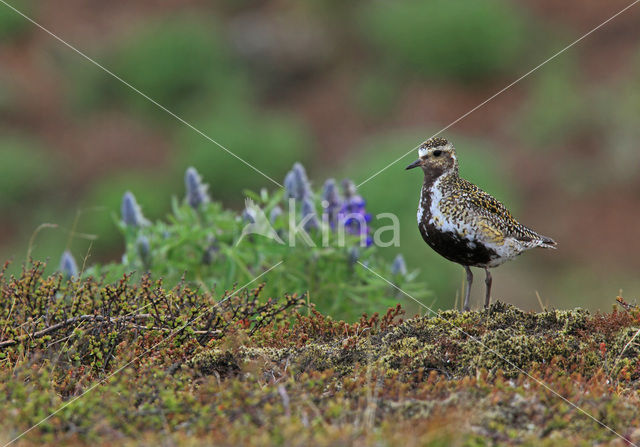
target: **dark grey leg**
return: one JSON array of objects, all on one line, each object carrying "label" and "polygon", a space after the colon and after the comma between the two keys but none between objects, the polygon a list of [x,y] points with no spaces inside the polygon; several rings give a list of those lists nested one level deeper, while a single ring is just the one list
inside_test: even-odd
[{"label": "dark grey leg", "polygon": [[485,308],[489,308],[490,303],[491,295],[492,277],[488,268],[485,268],[486,274],[485,285],[486,283],[486,291]]},{"label": "dark grey leg", "polygon": [[464,266],[466,273],[467,276],[466,287],[464,303],[464,311],[469,311],[470,309],[469,303],[471,287],[473,280],[473,275],[471,271],[469,266]]}]

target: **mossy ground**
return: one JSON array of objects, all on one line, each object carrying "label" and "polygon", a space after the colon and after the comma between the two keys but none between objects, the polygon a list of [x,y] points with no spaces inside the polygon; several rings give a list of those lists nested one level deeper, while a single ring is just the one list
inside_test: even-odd
[{"label": "mossy ground", "polygon": [[[403,319],[399,306],[381,316],[365,317],[353,324],[340,323],[303,306],[304,297],[257,301],[261,289],[237,294],[220,305],[186,288],[164,289],[161,283],[130,284],[126,279],[111,287],[92,281],[65,283],[58,277],[45,278],[36,268],[15,279],[1,277],[2,295],[0,331],[0,441],[3,445],[52,413],[58,411],[20,439],[17,445],[292,445],[568,445],[629,445],[590,416],[635,443],[640,443],[640,337],[632,340],[640,327],[640,312],[631,308],[595,315],[579,309],[528,314],[503,303],[494,303],[489,310],[464,313],[446,311],[434,316]],[[88,317],[47,329],[83,315]],[[194,319],[202,311],[208,312],[205,319]]]}]

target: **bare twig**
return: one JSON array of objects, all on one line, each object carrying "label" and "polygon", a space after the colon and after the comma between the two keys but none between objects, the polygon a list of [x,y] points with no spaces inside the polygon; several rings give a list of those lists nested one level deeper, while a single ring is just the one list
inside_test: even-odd
[{"label": "bare twig", "polygon": [[[75,323],[88,321],[93,322],[106,322],[113,323],[122,322],[126,323],[129,327],[142,330],[154,330],[166,332],[172,331],[175,329],[162,327],[141,325],[132,322],[131,320],[135,320],[148,319],[152,318],[152,314],[140,314],[136,315],[114,318],[106,318],[100,315],[82,315],[71,318],[41,330],[34,333],[28,333],[22,336],[12,339],[0,342],[0,348],[3,348],[15,345],[29,338],[36,339],[44,336]],[[196,330],[192,334],[199,335],[218,335],[223,332],[220,330]],[[55,343],[62,341],[58,339]]]},{"label": "bare twig", "polygon": [[108,321],[112,323],[124,320],[146,319],[151,317],[149,314],[140,314],[127,317],[112,318],[108,318],[98,315],[82,315],[71,318],[36,332],[27,334],[16,338],[0,342],[0,348],[2,348],[15,345],[28,338],[39,338],[54,332],[60,329],[79,322],[90,321]]},{"label": "bare twig", "polygon": [[[37,236],[40,231],[46,228],[55,228],[59,227],[55,224],[47,223],[43,223],[36,228],[33,233],[29,241],[29,243],[25,263],[25,267],[29,262],[31,255],[32,251],[36,236]],[[8,316],[6,320],[8,324],[2,329],[2,333],[4,333],[7,327],[12,315],[15,305],[16,301],[16,297],[14,294]],[[6,263],[5,268],[6,270]]]}]

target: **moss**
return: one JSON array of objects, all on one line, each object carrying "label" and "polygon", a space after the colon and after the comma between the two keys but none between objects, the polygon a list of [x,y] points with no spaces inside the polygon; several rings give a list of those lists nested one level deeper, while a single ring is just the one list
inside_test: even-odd
[{"label": "moss", "polygon": [[222,378],[228,377],[238,374],[240,371],[240,367],[235,358],[231,352],[217,349],[198,354],[188,361],[188,366],[196,370],[203,375],[210,375],[215,374]]},{"label": "moss", "polygon": [[[590,376],[607,365],[605,359],[598,350],[600,345],[584,334],[590,315],[582,309],[563,311],[555,310],[537,314],[523,312],[510,305],[497,302],[488,311],[461,313],[447,310],[433,317],[414,318],[369,337],[357,337],[356,341],[345,346],[337,332],[331,337],[318,333],[299,348],[278,349],[266,347],[244,348],[235,354],[235,364],[241,365],[257,359],[268,360],[278,364],[289,363],[297,373],[332,370],[340,377],[352,373],[357,366],[372,364],[384,370],[387,376],[399,375],[409,379],[419,371],[436,371],[449,379],[475,375],[484,369],[492,378],[498,373],[508,378],[513,378],[537,366],[551,365]],[[635,332],[632,328],[626,328],[613,335],[610,341],[612,354],[619,353]],[[637,357],[638,348],[636,344],[625,352],[625,357]],[[218,356],[216,349],[211,355]]]}]

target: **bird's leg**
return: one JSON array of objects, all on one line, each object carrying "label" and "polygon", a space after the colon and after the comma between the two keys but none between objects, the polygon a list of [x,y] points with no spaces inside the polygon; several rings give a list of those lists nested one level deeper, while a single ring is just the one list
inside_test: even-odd
[{"label": "bird's leg", "polygon": [[486,291],[485,308],[489,308],[490,303],[491,295],[492,277],[488,268],[485,268],[486,274],[485,285],[486,283]]},{"label": "bird's leg", "polygon": [[471,287],[473,280],[473,275],[471,270],[469,266],[464,266],[466,273],[467,276],[466,287],[464,303],[464,307],[463,307],[465,312],[470,310],[469,302],[470,296]]}]

